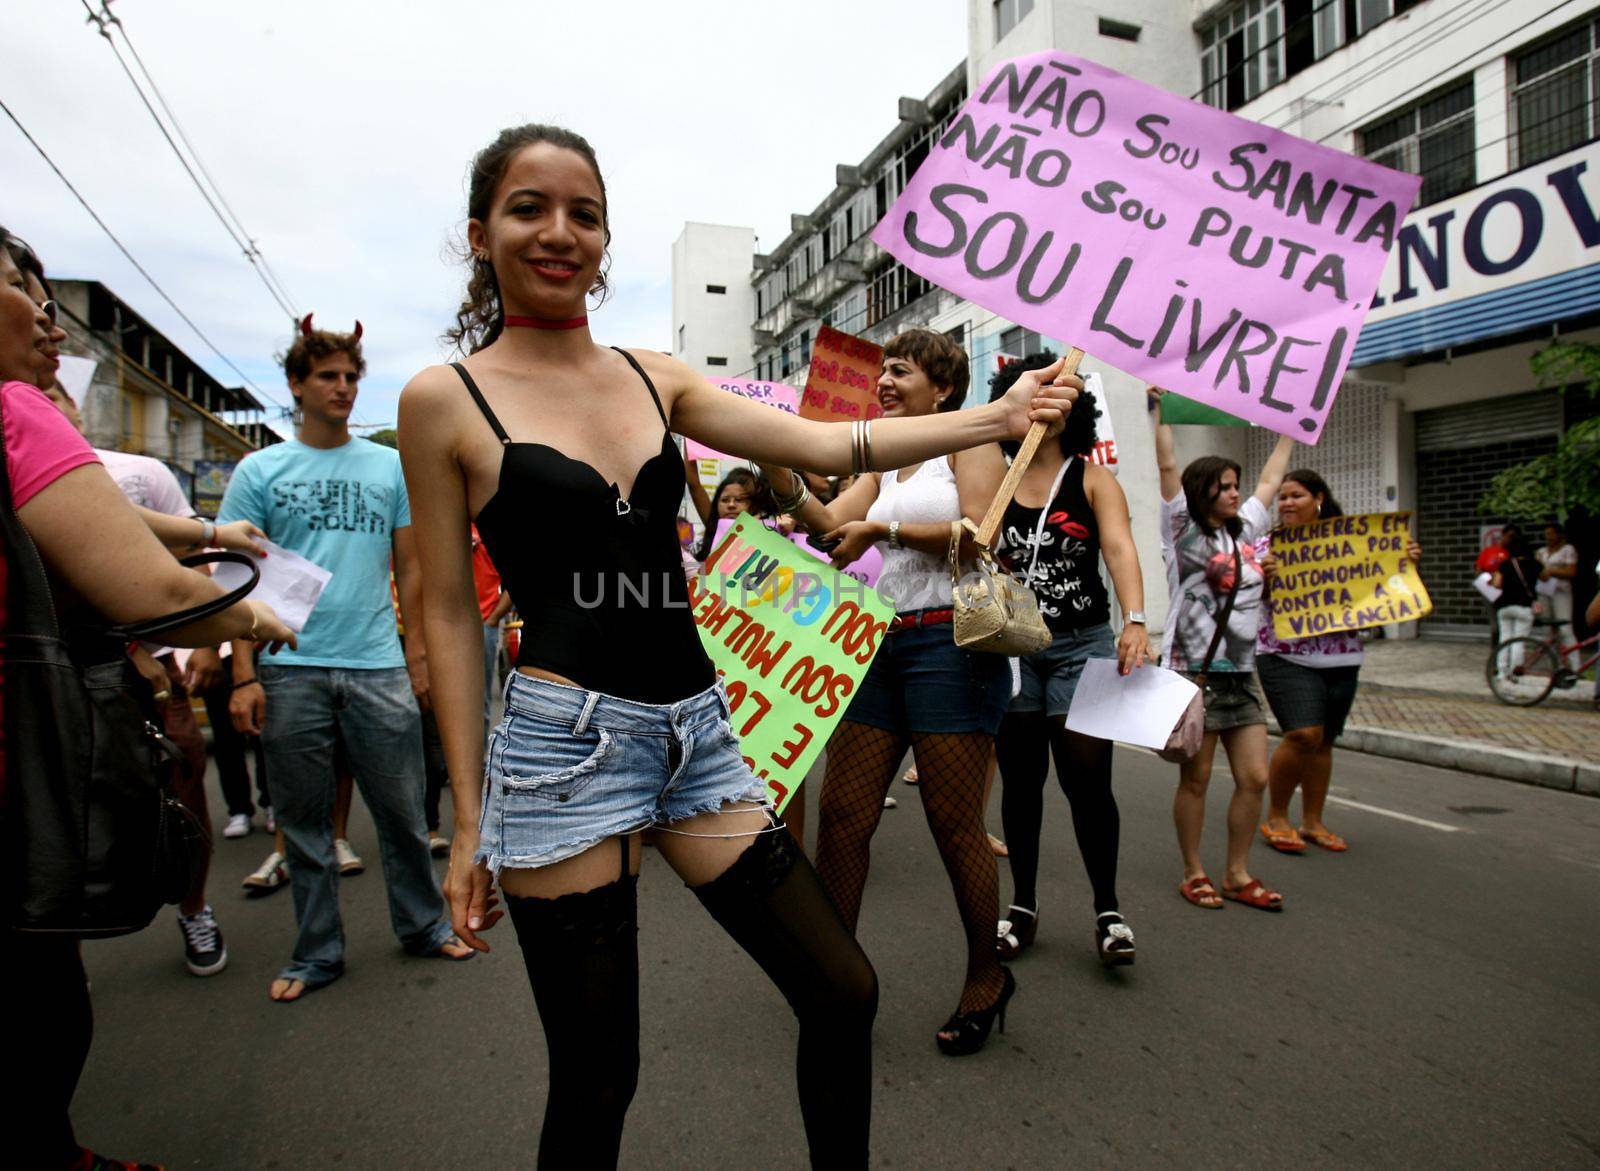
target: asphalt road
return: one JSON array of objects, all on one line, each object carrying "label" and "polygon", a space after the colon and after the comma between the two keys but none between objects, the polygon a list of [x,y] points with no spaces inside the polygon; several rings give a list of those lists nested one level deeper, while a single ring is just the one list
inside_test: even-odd
[{"label": "asphalt road", "polygon": [[[1340,754],[1333,792],[1343,802],[1329,820],[1353,842],[1349,854],[1282,858],[1257,845],[1258,874],[1287,895],[1280,916],[1233,904],[1211,913],[1183,903],[1169,811],[1175,769],[1139,752],[1120,752],[1116,784],[1123,815],[1121,900],[1139,941],[1138,965],[1106,974],[1093,956],[1089,897],[1059,790],[1047,802],[1040,941],[1015,967],[1020,986],[1004,1035],[968,1060],[941,1057],[931,1035],[955,1004],[963,964],[958,920],[914,790],[897,784],[879,836],[860,932],[880,974],[873,1163],[881,1167],[1258,1166],[1262,1164],[1595,1167],[1600,1153],[1600,801],[1355,754]],[[269,1003],[265,990],[292,943],[290,894],[246,901],[236,884],[270,847],[258,834],[219,846],[212,893],[230,948],[229,970],[206,981],[187,976],[171,911],[138,936],[86,946],[99,1030],[74,1110],[81,1139],[108,1153],[189,1168],[532,1167],[546,1075],[545,1050],[509,921],[496,928],[494,952],[461,966],[404,957],[390,934],[378,870],[343,884],[349,967],[344,979],[291,1007]],[[792,1079],[794,1027],[787,1006],[648,850],[642,888],[643,1068],[623,1147],[624,1167],[800,1168],[807,1160]],[[1213,783],[1208,853],[1218,874],[1226,774]],[[370,824],[359,811],[351,837],[371,864],[377,860]]]}]

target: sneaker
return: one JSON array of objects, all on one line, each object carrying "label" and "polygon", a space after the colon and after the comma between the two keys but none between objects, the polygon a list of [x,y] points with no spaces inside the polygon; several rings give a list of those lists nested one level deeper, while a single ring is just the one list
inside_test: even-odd
[{"label": "sneaker", "polygon": [[223,830],[223,837],[230,839],[237,839],[247,836],[251,829],[251,820],[248,814],[239,813],[230,816]]},{"label": "sneaker", "polygon": [[352,876],[361,874],[365,868],[365,864],[345,839],[336,839],[334,843],[336,859],[339,871],[342,876]]},{"label": "sneaker", "polygon": [[1129,965],[1135,962],[1136,952],[1133,932],[1118,912],[1106,912],[1097,917],[1095,930],[1097,947],[1102,965],[1106,967]]},{"label": "sneaker", "polygon": [[266,858],[262,865],[243,880],[242,885],[247,892],[253,895],[265,894],[280,888],[287,882],[289,876],[285,857],[281,852],[273,851]]},{"label": "sneaker", "polygon": [[277,824],[272,806],[263,806],[262,811],[264,818],[264,826],[267,833],[274,834],[277,829]]},{"label": "sneaker", "polygon": [[437,857],[447,856],[450,852],[451,844],[450,839],[430,830],[428,837],[430,855]]},{"label": "sneaker", "polygon": [[192,975],[203,977],[217,974],[227,966],[227,954],[225,944],[211,907],[207,905],[193,916],[179,916],[178,923],[185,940],[185,965]]}]

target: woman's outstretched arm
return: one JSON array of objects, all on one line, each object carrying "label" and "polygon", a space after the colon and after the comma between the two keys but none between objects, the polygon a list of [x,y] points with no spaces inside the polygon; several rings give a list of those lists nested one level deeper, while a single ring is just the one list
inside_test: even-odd
[{"label": "woman's outstretched arm", "polygon": [[1155,446],[1162,498],[1168,502],[1176,500],[1182,489],[1181,474],[1176,455],[1172,426],[1160,420],[1160,398],[1167,392],[1163,389],[1151,386],[1146,388],[1149,410],[1155,422]]},{"label": "woman's outstretched arm", "polygon": [[[669,391],[672,430],[712,447],[761,462],[829,474],[852,473],[851,427],[803,419],[720,391],[677,360],[641,351],[634,356],[659,375],[657,382]],[[878,419],[871,431],[873,469],[897,468],[1000,440],[1023,438],[1034,420],[1059,429],[1084,383],[1076,375],[1061,375],[1062,361],[1047,368],[1024,373],[1003,400],[967,409],[912,418]]]},{"label": "woman's outstretched arm", "polygon": [[456,934],[473,949],[490,950],[477,933],[488,929],[501,915],[494,908],[493,881],[486,867],[476,862],[483,765],[484,654],[481,616],[477,606],[471,563],[471,541],[465,474],[458,460],[452,417],[456,387],[426,371],[412,380],[401,394],[398,419],[399,447],[412,510],[412,528],[421,574],[424,638],[429,649],[430,688],[454,802],[455,828],[445,889]]}]

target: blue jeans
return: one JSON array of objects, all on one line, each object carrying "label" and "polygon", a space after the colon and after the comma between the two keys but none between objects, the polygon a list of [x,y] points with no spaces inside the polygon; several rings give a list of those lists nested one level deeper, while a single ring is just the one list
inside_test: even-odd
[{"label": "blue jeans", "polygon": [[419,713],[405,668],[363,670],[275,665],[263,660],[257,673],[267,695],[263,740],[277,821],[285,833],[298,932],[292,958],[280,975],[315,987],[337,978],[343,971],[344,940],[338,902],[338,871],[333,844],[332,814],[335,792],[334,750],[341,740],[376,829],[393,930],[408,952],[431,955],[450,939],[452,931],[429,852],[423,817],[424,777]]}]

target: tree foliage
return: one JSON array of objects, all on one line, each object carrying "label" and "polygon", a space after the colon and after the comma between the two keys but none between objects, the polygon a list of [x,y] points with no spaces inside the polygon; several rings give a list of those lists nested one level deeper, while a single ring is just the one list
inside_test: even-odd
[{"label": "tree foliage", "polygon": [[386,428],[371,432],[367,437],[372,442],[388,447],[398,449],[397,430],[390,428]]},{"label": "tree foliage", "polygon": [[[1567,428],[1554,451],[1500,473],[1491,480],[1479,504],[1480,512],[1502,517],[1532,520],[1561,516],[1581,507],[1592,516],[1600,516],[1600,418],[1591,418]],[[1566,393],[1586,393],[1592,398],[1600,396],[1600,344],[1558,340],[1533,355],[1529,366],[1541,386],[1558,386]]]}]

